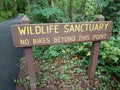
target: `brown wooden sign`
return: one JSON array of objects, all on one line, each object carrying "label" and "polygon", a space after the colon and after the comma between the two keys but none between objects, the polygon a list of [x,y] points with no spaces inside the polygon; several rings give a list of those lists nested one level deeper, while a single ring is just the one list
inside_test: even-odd
[{"label": "brown wooden sign", "polygon": [[94,22],[83,22],[65,23],[58,23],[40,24],[26,24],[14,25],[11,27],[12,37],[13,35],[13,40],[15,47],[28,47],[44,45],[61,44],[77,42],[81,42],[94,41],[108,40],[110,37],[112,29],[112,25],[113,26],[111,21],[98,21]]},{"label": "brown wooden sign", "polygon": [[88,77],[90,86],[90,90],[92,90],[94,78],[94,76],[96,68],[98,56],[100,44],[100,41],[109,39],[111,34],[113,25],[111,21],[104,21],[105,17],[101,15],[96,18],[97,21],[95,22],[84,22],[66,23],[61,23],[37,24],[29,24],[29,19],[25,16],[22,18],[21,23],[20,25],[15,25],[11,26],[11,30],[14,44],[16,47],[24,47],[24,51],[27,59],[27,67],[30,78],[30,84],[31,90],[35,90],[36,88],[36,78],[34,64],[34,60],[32,52],[32,46],[48,45],[57,44],[61,44],[77,42],[84,42],[91,41],[92,43],[92,47],[91,51],[90,62],[88,72]]}]

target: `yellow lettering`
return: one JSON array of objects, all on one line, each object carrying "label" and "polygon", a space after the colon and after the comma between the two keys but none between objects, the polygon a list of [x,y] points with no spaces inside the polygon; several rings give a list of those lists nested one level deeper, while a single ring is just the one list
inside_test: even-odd
[{"label": "yellow lettering", "polygon": [[74,26],[72,25],[70,25],[70,33],[71,31],[74,32]]},{"label": "yellow lettering", "polygon": [[64,25],[64,30],[65,28],[64,32],[67,32],[65,33],[69,32],[69,27],[68,29],[69,25]]},{"label": "yellow lettering", "polygon": [[91,37],[93,38],[91,39],[98,40],[106,39],[107,34],[95,34]]},{"label": "yellow lettering", "polygon": [[39,44],[46,44],[50,43],[50,38],[33,38],[33,40],[32,40],[34,45]]},{"label": "yellow lettering", "polygon": [[99,30],[104,30],[104,24],[102,23],[100,23],[99,28]]},{"label": "yellow lettering", "polygon": [[41,33],[41,29],[40,26],[35,26],[35,30],[36,34],[40,34]]},{"label": "yellow lettering", "polygon": [[89,24],[89,30],[92,31],[94,30],[95,24]]},{"label": "yellow lettering", "polygon": [[26,29],[27,29],[25,25],[23,28],[17,27],[20,35],[25,35],[26,33]]},{"label": "yellow lettering", "polygon": [[60,25],[55,25],[55,33],[59,33],[58,30],[58,26]]},{"label": "yellow lettering", "polygon": [[27,34],[30,34],[28,26],[26,27],[27,29]]},{"label": "yellow lettering", "polygon": [[96,24],[94,30],[99,30],[98,24]]},{"label": "yellow lettering", "polygon": [[59,37],[54,37],[54,43],[60,43],[61,42]]},{"label": "yellow lettering", "polygon": [[49,26],[50,34],[53,29],[54,31],[53,25],[51,25]]},{"label": "yellow lettering", "polygon": [[31,26],[29,26],[31,27],[27,30],[30,31],[30,34],[33,35],[36,33],[34,31],[33,33]]},{"label": "yellow lettering", "polygon": [[46,34],[46,32],[44,32],[43,26],[35,26],[35,33],[38,34]]},{"label": "yellow lettering", "polygon": [[22,39],[24,40],[20,40],[20,45],[29,45],[29,40],[27,39]]},{"label": "yellow lettering", "polygon": [[83,32],[83,30],[81,30],[81,25],[79,24],[80,25],[75,25],[75,31],[81,32],[79,31]]},{"label": "yellow lettering", "polygon": [[63,37],[54,37],[54,43],[63,43],[70,42],[74,42],[76,40],[76,36],[67,36]]},{"label": "yellow lettering", "polygon": [[107,30],[109,23],[105,23],[105,30]]},{"label": "yellow lettering", "polygon": [[85,24],[86,26],[86,31],[87,31],[90,24]]},{"label": "yellow lettering", "polygon": [[83,26],[86,24],[81,24],[81,31],[83,32],[84,31],[83,28]]},{"label": "yellow lettering", "polygon": [[80,41],[85,41],[90,40],[90,35],[80,35],[79,38]]}]

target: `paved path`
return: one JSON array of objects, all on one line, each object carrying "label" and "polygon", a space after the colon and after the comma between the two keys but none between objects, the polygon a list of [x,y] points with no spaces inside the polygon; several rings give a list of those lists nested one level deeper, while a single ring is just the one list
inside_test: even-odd
[{"label": "paved path", "polygon": [[20,59],[22,55],[23,49],[17,48],[16,49],[13,45],[11,34],[10,31],[10,27],[11,25],[20,23],[20,20],[22,15],[19,15],[19,16],[13,19],[7,20],[9,21],[1,22],[0,25],[0,90],[15,90],[15,83],[12,81],[16,78],[17,78],[19,71],[19,59]]}]

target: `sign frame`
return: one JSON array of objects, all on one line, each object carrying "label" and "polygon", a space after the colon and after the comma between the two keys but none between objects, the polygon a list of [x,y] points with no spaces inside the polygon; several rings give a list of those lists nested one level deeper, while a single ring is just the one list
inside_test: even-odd
[{"label": "sign frame", "polygon": [[[110,37],[112,30],[112,26],[113,26],[111,21],[103,21],[105,20],[104,16],[100,15],[96,18],[97,23],[105,22],[109,22],[110,24],[110,25],[106,30],[105,32],[105,29],[102,33],[103,34],[107,34],[107,37],[103,39],[93,40],[89,39],[91,40],[76,41],[68,42],[64,43],[66,42],[54,43],[41,44],[33,45],[31,44],[27,45],[29,44],[25,45],[20,45],[17,41],[19,41],[20,36],[18,35],[14,32],[16,29],[16,27],[18,27],[26,25],[31,26],[31,24],[29,24],[29,20],[25,15],[21,20],[21,25],[15,25],[11,27],[11,31],[13,39],[13,44],[14,42],[15,47],[19,47],[24,48],[24,52],[27,60],[27,67],[30,78],[30,84],[31,90],[37,89],[36,88],[36,77],[35,73],[34,60],[32,50],[32,46],[36,46],[43,45],[41,46],[47,45],[60,44],[64,44],[78,42],[84,42],[91,41],[92,43],[91,54],[90,59],[89,63],[90,62],[88,70],[88,74],[89,84],[91,85],[90,88],[91,89],[93,88],[94,76],[96,68],[98,56],[100,46],[100,42],[104,40],[108,40]],[[56,35],[55,34],[52,34],[53,32],[52,32],[48,34],[50,35],[49,36],[53,37],[57,37],[56,36],[57,35],[61,35],[62,34],[64,36],[66,35],[62,33],[59,33],[61,34],[56,33]],[[100,33],[99,31],[95,32],[91,32],[93,33],[91,35]],[[25,38],[29,38],[32,36],[30,35],[25,35]],[[68,34],[71,35],[75,32],[71,33]],[[75,33],[75,35],[78,35],[78,33]],[[56,25],[61,25],[57,23]],[[57,31],[53,31],[55,32],[53,33],[57,32]],[[85,21],[84,25],[86,23]],[[58,29],[59,28],[55,29],[58,30]],[[41,36],[44,37],[44,35]],[[72,22],[71,25],[73,24]],[[49,24],[44,24],[47,25]],[[86,34],[88,33],[83,33]],[[17,44],[15,43],[17,42]]]}]

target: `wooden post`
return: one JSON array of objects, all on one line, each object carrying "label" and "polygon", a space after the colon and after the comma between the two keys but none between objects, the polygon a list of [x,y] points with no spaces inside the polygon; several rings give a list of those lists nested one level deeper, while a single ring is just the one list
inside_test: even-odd
[{"label": "wooden post", "polygon": [[[94,41],[96,42],[92,42],[92,46],[91,53],[90,61],[88,73],[88,76],[90,83],[92,89],[94,78],[94,76],[96,68],[98,56],[100,44],[100,41]],[[99,21],[104,21],[104,16],[100,15],[101,16],[98,16],[96,20]]]},{"label": "wooden post", "polygon": [[[32,47],[27,47],[29,48],[24,48],[24,52],[27,60],[27,67],[30,79],[30,84],[31,90],[37,89],[36,88],[36,77],[35,73],[34,62],[32,50]],[[29,24],[29,19],[25,16],[24,16],[21,21],[21,24]]]}]

